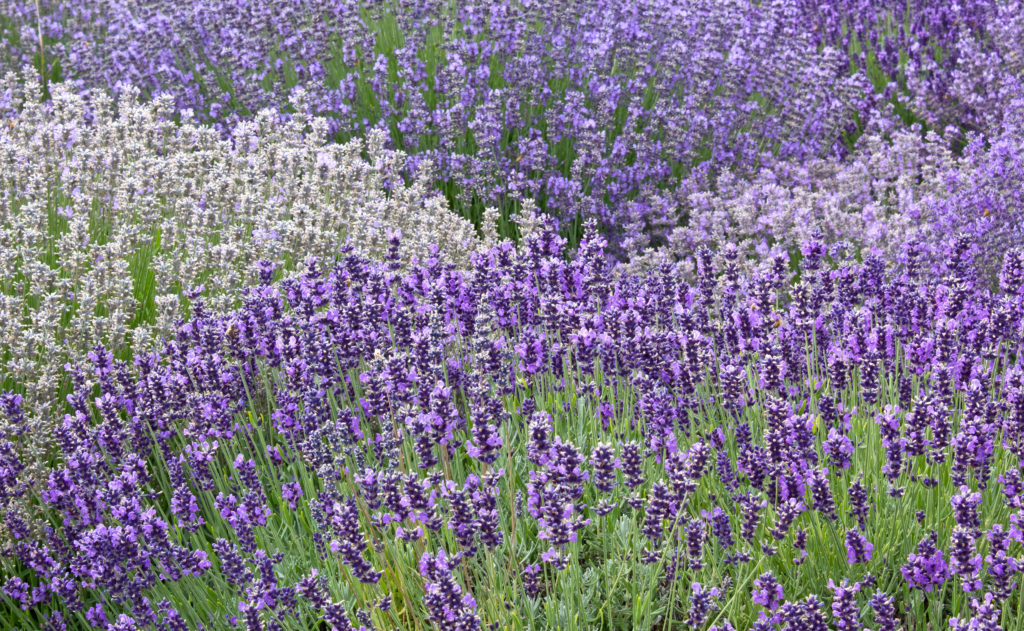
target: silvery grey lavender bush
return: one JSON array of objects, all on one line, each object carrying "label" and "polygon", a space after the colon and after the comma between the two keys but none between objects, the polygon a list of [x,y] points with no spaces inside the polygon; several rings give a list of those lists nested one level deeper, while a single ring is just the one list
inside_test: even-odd
[{"label": "silvery grey lavender bush", "polygon": [[81,359],[98,343],[118,353],[147,351],[187,312],[188,299],[202,296],[207,307],[219,312],[237,303],[239,287],[258,281],[262,259],[294,268],[313,256],[330,262],[345,242],[364,255],[382,258],[400,234],[399,259],[440,257],[467,265],[469,252],[483,244],[472,224],[448,212],[446,201],[429,187],[425,176],[406,185],[401,176],[405,155],[385,148],[381,132],[342,145],[326,142],[326,120],[298,115],[282,125],[269,111],[238,125],[226,139],[210,128],[187,120],[175,123],[167,96],[142,104],[136,92],[125,91],[114,104],[99,92],[81,97],[67,85],[51,85],[51,101],[40,103],[38,82],[11,74],[0,89],[10,98],[0,130],[0,327],[5,387],[23,386],[32,431],[48,437],[59,422],[62,406],[58,394],[64,363]]}]

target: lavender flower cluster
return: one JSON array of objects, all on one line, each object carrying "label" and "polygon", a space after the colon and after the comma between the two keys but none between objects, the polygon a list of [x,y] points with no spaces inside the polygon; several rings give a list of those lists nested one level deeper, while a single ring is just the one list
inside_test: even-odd
[{"label": "lavender flower cluster", "polygon": [[593,224],[572,261],[553,221],[534,217],[519,249],[507,242],[475,254],[467,271],[432,256],[401,269],[396,246],[382,263],[346,251],[336,265],[310,258],[299,275],[274,284],[268,277],[246,292],[241,308],[218,315],[199,297],[161,352],[137,355],[131,366],[100,346],[72,370],[75,386],[56,436],[60,450],[41,484],[19,478],[18,444],[28,439],[20,396],[4,393],[0,488],[7,539],[1,616],[22,628],[174,629],[235,627],[249,629],[711,628],[716,629],[1019,629],[1024,532],[1024,249],[1011,249],[1003,260],[996,291],[979,282],[968,235],[952,239],[938,275],[924,275],[912,249],[901,267],[812,240],[802,242],[798,281],[778,252],[743,272],[736,247],[697,251],[693,283],[667,265],[643,276],[613,273]]}]

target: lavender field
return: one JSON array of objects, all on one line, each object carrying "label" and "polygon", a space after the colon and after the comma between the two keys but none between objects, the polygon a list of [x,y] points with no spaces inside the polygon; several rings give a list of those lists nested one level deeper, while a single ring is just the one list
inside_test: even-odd
[{"label": "lavender field", "polygon": [[1020,631],[1024,626],[1024,3],[1018,0],[1,0],[0,5],[0,629],[63,631],[526,631]]}]

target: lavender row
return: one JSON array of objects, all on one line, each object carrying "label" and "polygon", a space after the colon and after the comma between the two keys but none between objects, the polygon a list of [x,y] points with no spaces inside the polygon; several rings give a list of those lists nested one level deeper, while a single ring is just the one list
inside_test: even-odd
[{"label": "lavender row", "polygon": [[953,124],[963,130],[989,132],[999,125],[1004,108],[1015,98],[1020,98],[1024,71],[1024,8],[1018,1],[980,0],[952,3],[923,0],[832,0],[820,2],[799,1],[813,37],[821,44],[834,44],[849,52],[851,64],[868,72],[876,86],[888,94],[895,94],[914,115],[937,129]]},{"label": "lavender row", "polygon": [[[567,224],[579,216],[599,219],[616,250],[628,251],[649,237],[659,240],[680,220],[681,191],[693,186],[689,178],[731,169],[746,173],[771,160],[842,155],[860,123],[877,117],[876,107],[890,97],[900,78],[891,72],[885,90],[877,91],[864,72],[851,72],[851,43],[838,35],[843,11],[824,12],[789,1],[759,3],[712,0],[557,3],[510,0],[447,3],[428,0],[413,3],[197,0],[186,3],[42,2],[42,20],[37,20],[36,2],[14,2],[9,10],[6,59],[12,67],[45,65],[44,73],[86,88],[120,89],[131,84],[149,95],[172,93],[175,107],[226,131],[260,109],[293,110],[288,99],[296,85],[308,92],[310,113],[330,117],[332,131],[345,138],[383,127],[393,146],[434,164],[438,182],[458,210],[469,216],[488,204],[511,210],[526,196]],[[951,32],[973,37],[979,55],[995,54],[988,26],[1000,16],[976,2],[967,9],[979,28]],[[947,78],[962,70],[945,50],[956,42],[943,39],[937,42],[946,65],[900,75]],[[963,95],[928,85],[928,96],[941,91],[944,109],[957,108]],[[883,44],[919,48],[917,40],[901,30]],[[862,19],[874,25],[888,13],[879,7]]]},{"label": "lavender row", "polygon": [[[527,197],[564,222],[563,233],[578,235],[578,217],[599,219],[619,258],[662,243],[678,225],[690,221],[691,195],[715,192],[719,173],[751,176],[765,163],[789,171],[816,157],[831,163],[851,151],[873,153],[852,143],[861,130],[889,126],[894,118],[922,121],[944,137],[943,144],[972,142],[964,133],[978,133],[982,143],[999,134],[1008,108],[1020,97],[1024,54],[1024,11],[1017,0],[975,0],[953,4],[928,0],[747,3],[742,1],[536,3],[517,1],[379,3],[194,1],[153,3],[41,2],[41,21],[34,1],[8,3],[1,59],[11,67],[45,64],[45,74],[87,88],[122,90],[131,84],[149,95],[171,93],[175,108],[227,130],[267,106],[287,117],[295,87],[305,90],[302,107],[331,120],[330,131],[342,138],[365,135],[371,127],[386,130],[391,146],[413,155],[410,172],[424,159],[435,166],[434,179],[456,210],[478,221],[481,208],[494,205],[509,214]],[[931,227],[948,235],[947,225]]]},{"label": "lavender row", "polygon": [[333,267],[312,259],[301,276],[273,284],[271,266],[237,311],[218,316],[198,299],[164,350],[125,364],[100,346],[72,370],[76,385],[57,438],[60,453],[40,483],[20,475],[19,451],[28,441],[18,395],[3,395],[2,481],[6,618],[23,628],[177,629],[234,626],[247,629],[691,628],[696,629],[1020,629],[1024,488],[1020,467],[1024,453],[1024,251],[1007,252],[995,293],[979,282],[974,260],[979,248],[965,235],[952,240],[937,274],[922,274],[921,251],[908,247],[898,268],[873,255],[857,260],[848,246],[804,240],[798,279],[781,251],[742,273],[736,247],[698,251],[692,284],[670,264],[644,276],[612,275],[601,238],[591,229],[571,262],[552,222],[533,218],[519,250],[506,243],[476,255],[468,272],[432,258],[401,270],[397,233],[382,264],[348,253]]}]

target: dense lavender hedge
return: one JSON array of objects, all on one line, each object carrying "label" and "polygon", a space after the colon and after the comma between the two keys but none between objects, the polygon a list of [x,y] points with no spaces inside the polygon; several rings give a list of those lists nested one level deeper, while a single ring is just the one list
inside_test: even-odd
[{"label": "dense lavender hedge", "polygon": [[538,222],[519,251],[507,243],[480,255],[469,272],[432,258],[401,272],[394,254],[381,264],[349,254],[332,268],[313,260],[300,278],[251,288],[240,310],[218,317],[198,303],[162,353],[137,357],[132,368],[98,347],[75,372],[76,388],[58,438],[62,450],[42,485],[29,487],[18,479],[19,397],[4,395],[3,490],[9,535],[3,618],[23,628],[181,629],[233,625],[249,629],[367,628],[762,629],[1015,629],[1021,626],[1024,423],[1024,368],[1020,360],[1024,314],[1024,252],[1016,248],[1005,257],[997,293],[976,282],[969,238],[955,239],[939,276],[922,276],[913,250],[900,270],[872,256],[859,263],[844,246],[804,241],[798,279],[791,278],[784,256],[772,256],[747,275],[738,271],[735,248],[698,251],[693,285],[667,267],[642,277],[610,275],[599,237],[591,233],[572,262],[551,223]]},{"label": "dense lavender hedge", "polygon": [[835,159],[857,150],[855,139],[865,129],[897,119],[922,122],[959,147],[969,141],[963,134],[997,135],[1010,103],[1021,96],[1024,60],[1024,9],[1017,0],[936,1],[844,0],[833,2],[713,0],[546,3],[518,0],[458,2],[322,2],[203,0],[138,4],[90,0],[66,3],[13,2],[5,12],[2,64],[45,64],[44,74],[72,82],[81,89],[137,87],[147,94],[171,93],[177,108],[226,130],[267,106],[287,115],[296,86],[306,91],[303,107],[330,118],[339,139],[384,128],[393,146],[406,152],[435,166],[436,182],[457,211],[479,223],[482,209],[493,204],[508,216],[527,197],[563,222],[562,231],[576,244],[581,218],[598,218],[618,257],[639,253],[690,220],[689,195],[715,191],[719,173],[753,174],[762,165],[802,163],[809,158]]},{"label": "dense lavender hedge", "polygon": [[874,84],[899,99],[916,117],[938,129],[952,125],[964,130],[989,131],[999,124],[1007,103],[1020,96],[1024,74],[1024,7],[1016,0],[968,0],[964,2],[945,2],[929,0],[799,0],[800,11],[817,43],[830,43],[850,52],[851,64],[868,72]]},{"label": "dense lavender hedge", "polygon": [[632,258],[629,265],[637,270],[668,260],[686,260],[698,246],[716,247],[735,241],[744,253],[766,252],[770,245],[796,253],[800,242],[814,237],[830,243],[845,241],[858,251],[874,253],[894,263],[911,243],[929,263],[945,256],[947,235],[968,233],[980,247],[976,261],[984,279],[993,280],[1006,250],[1024,241],[1024,98],[1012,101],[1002,113],[1002,122],[988,135],[967,134],[963,149],[955,151],[935,132],[924,133],[917,124],[905,129],[890,124],[869,130],[859,139],[856,152],[843,161],[825,159],[783,162],[761,169],[753,178],[720,177],[714,191],[693,192],[685,200],[688,225],[671,230],[664,248],[652,248]]}]

